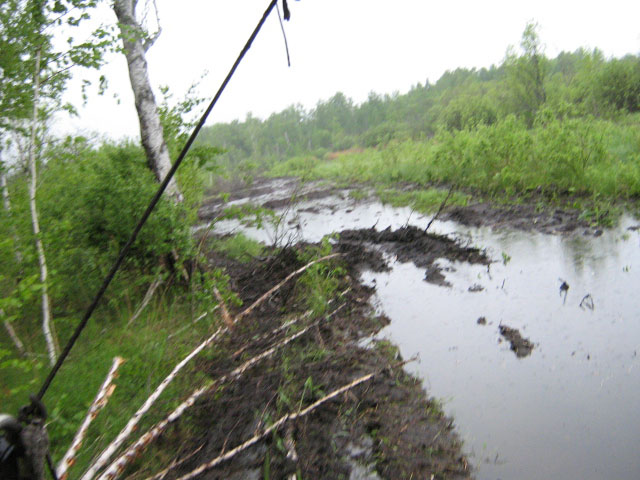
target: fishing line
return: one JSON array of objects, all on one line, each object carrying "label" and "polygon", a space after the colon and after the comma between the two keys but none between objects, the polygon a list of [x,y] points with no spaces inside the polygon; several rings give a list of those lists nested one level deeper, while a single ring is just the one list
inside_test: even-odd
[{"label": "fishing line", "polygon": [[249,50],[272,10],[277,4],[278,0],[272,0],[236,60],[211,102],[194,129],[175,162],[161,184],[146,210],[143,214],[127,242],[121,250],[119,255],[94,298],[52,369],[48,375],[36,397],[38,401],[43,398],[52,381],[69,354],[72,348],[88,322],[90,318],[121,265],[142,228],[159,201],[168,184],[181,164],[211,112],[244,57]]}]

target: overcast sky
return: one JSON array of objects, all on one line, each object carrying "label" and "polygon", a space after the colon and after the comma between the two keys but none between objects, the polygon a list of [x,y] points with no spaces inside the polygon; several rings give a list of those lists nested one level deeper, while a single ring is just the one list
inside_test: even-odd
[{"label": "overcast sky", "polygon": [[[291,56],[291,67],[287,68],[283,37],[274,11],[210,118],[208,124],[246,118],[248,111],[262,119],[297,102],[308,108],[340,91],[357,102],[365,100],[369,92],[385,93],[404,92],[417,83],[434,82],[446,71],[460,67],[487,67],[501,62],[509,45],[518,45],[526,23],[531,20],[538,22],[546,53],[550,57],[582,47],[601,49],[607,57],[640,53],[640,0],[529,1],[327,0],[288,0],[293,19],[285,25]],[[198,88],[200,95],[209,98],[214,94],[268,4],[268,0],[157,0],[163,33],[147,55],[152,86],[168,85],[177,99],[205,72],[209,72]],[[80,108],[80,117],[73,120],[60,118],[56,131],[98,132],[116,138],[140,135],[124,57],[114,54],[100,73],[107,75],[111,87],[104,97],[91,96],[87,108]],[[115,17],[107,7],[95,15],[105,22],[115,22]],[[70,85],[69,99],[79,105],[78,81]]]}]

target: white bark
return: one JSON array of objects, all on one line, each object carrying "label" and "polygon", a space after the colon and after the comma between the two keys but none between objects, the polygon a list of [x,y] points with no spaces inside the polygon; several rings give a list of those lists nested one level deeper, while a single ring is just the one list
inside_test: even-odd
[{"label": "white bark", "polygon": [[328,395],[322,398],[303,410],[295,413],[285,415],[268,427],[235,448],[227,452],[200,466],[186,475],[181,476],[178,480],[189,480],[198,476],[204,472],[212,468],[242,452],[281,427],[288,422],[298,419],[307,415],[326,402],[371,379],[377,374],[371,373],[355,380],[349,384],[335,390]]},{"label": "white bark", "polygon": [[58,348],[52,324],[50,304],[47,288],[48,273],[45,254],[41,238],[36,201],[37,179],[35,146],[38,108],[40,88],[40,66],[41,52],[38,51],[36,57],[36,65],[34,75],[34,92],[31,131],[28,160],[30,173],[29,192],[32,227],[34,235],[40,271],[40,281],[42,285],[42,327],[46,342],[49,358],[51,365],[55,364],[57,358]]},{"label": "white bark", "polygon": [[[7,331],[9,337],[12,341],[18,352],[22,357],[26,357],[27,353],[23,343],[13,328],[10,321],[6,320],[3,320],[4,327]],[[3,317],[5,315],[4,311],[0,308],[0,317]]]},{"label": "white bark", "polygon": [[[228,381],[237,379],[253,366],[306,333],[319,324],[320,319],[292,335],[282,340],[260,354],[250,359],[229,373],[196,390],[162,421],[157,424],[140,437],[137,441],[127,448],[100,476],[97,480],[115,480],[123,472],[127,465],[141,453],[143,449],[162,434],[170,424],[174,422],[202,396],[212,391],[218,386]],[[94,464],[81,480],[91,480],[99,468]],[[342,305],[326,316],[325,320],[330,318],[345,306]],[[229,330],[225,328],[221,330],[225,332]]]},{"label": "white bark", "polygon": [[113,442],[104,450],[98,459],[83,476],[82,480],[91,480],[99,470],[105,465],[134,430],[142,417],[151,407],[166,388],[173,380],[181,369],[194,357],[213,342],[224,330],[220,329],[202,343],[178,364],[174,368],[171,372],[148,398],[129,421]]},{"label": "white bark", "polygon": [[[140,125],[141,140],[147,157],[148,164],[160,182],[165,178],[172,165],[165,140],[156,102],[150,83],[145,55],[155,38],[143,43],[143,30],[136,18],[135,11],[137,0],[114,0],[113,9],[117,17],[123,40],[124,53],[127,59],[130,81],[133,92]],[[182,202],[182,196],[174,179],[167,186],[167,193],[178,202]]]},{"label": "white bark", "polygon": [[161,275],[160,274],[152,283],[146,293],[141,304],[136,311],[127,324],[127,328],[139,317],[150,301],[159,285],[163,282]]},{"label": "white bark", "polygon": [[68,477],[68,470],[75,462],[75,458],[81,447],[85,436],[91,423],[96,417],[100,411],[107,403],[110,397],[115,389],[115,385],[112,384],[118,369],[125,361],[120,357],[115,357],[113,361],[112,366],[108,373],[81,426],[77,432],[67,452],[58,465],[56,471],[59,480],[66,480]]}]

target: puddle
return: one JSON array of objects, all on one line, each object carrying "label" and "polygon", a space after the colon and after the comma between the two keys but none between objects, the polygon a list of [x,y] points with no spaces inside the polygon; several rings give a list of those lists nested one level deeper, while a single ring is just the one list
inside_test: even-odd
[{"label": "puddle", "polygon": [[[472,246],[486,249],[493,262],[490,266],[438,260],[438,266],[450,288],[425,282],[425,269],[391,258],[391,272],[362,274],[365,281],[376,286],[378,306],[393,322],[380,333],[398,344],[404,359],[419,353],[421,362],[407,367],[422,378],[431,395],[443,399],[445,412],[453,416],[479,480],[548,478],[592,480],[606,478],[637,480],[640,476],[640,412],[637,405],[640,392],[640,233],[626,229],[634,223],[627,217],[619,228],[596,237],[577,234],[565,237],[529,232],[466,227],[450,222],[434,222],[431,231],[443,234],[454,234]],[[359,228],[396,229],[408,224],[424,229],[429,219],[406,208],[392,208],[376,203],[354,202],[344,191],[331,196],[299,204],[284,220],[286,231],[260,230],[229,221],[217,223],[216,231],[228,233],[241,228],[249,236],[270,243],[276,237],[317,241],[330,232]],[[509,325],[534,345],[530,355],[519,359],[500,334],[500,325]]]}]

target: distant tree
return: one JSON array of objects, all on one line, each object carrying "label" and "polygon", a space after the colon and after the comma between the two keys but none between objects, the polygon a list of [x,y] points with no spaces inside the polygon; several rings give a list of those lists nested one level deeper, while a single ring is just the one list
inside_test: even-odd
[{"label": "distant tree", "polygon": [[622,110],[632,113],[640,111],[640,58],[635,56],[630,55],[620,59],[614,59],[608,62],[603,66],[596,79],[595,94],[600,103],[615,108],[613,109]]},{"label": "distant tree", "polygon": [[544,55],[538,32],[538,24],[529,22],[526,26],[520,44],[523,53],[519,56],[511,51],[508,52],[504,63],[506,69],[508,86],[510,90],[514,113],[522,116],[530,127],[533,123],[536,112],[546,101],[545,79],[548,71],[548,61]]}]

